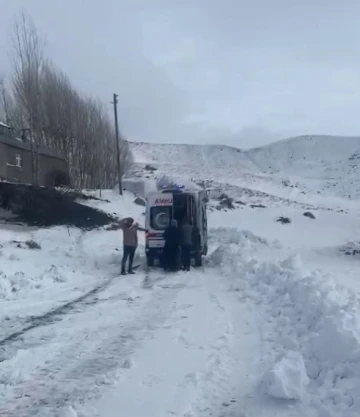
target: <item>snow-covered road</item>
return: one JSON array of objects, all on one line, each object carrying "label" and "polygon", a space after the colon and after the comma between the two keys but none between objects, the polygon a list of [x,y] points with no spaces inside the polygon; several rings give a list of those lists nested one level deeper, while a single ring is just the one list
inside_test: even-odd
[{"label": "snow-covered road", "polygon": [[[8,383],[2,387],[1,396],[7,401],[0,408],[0,416],[69,416],[76,411],[78,415],[108,417],[118,415],[122,409],[128,416],[146,416],[189,415],[203,416],[210,415],[237,415],[243,409],[256,381],[254,370],[259,359],[256,327],[248,309],[239,302],[209,266],[209,274],[198,271],[168,275],[157,271],[129,278],[116,277],[101,291],[89,299],[74,303],[70,309],[55,316],[53,323],[42,323],[3,344],[8,356],[1,366],[2,380]],[[112,381],[116,381],[116,386],[102,393]]]},{"label": "snow-covered road", "polygon": [[[210,216],[209,253],[203,267],[187,273],[166,274],[156,268],[147,271],[142,262],[135,276],[119,276],[121,233],[99,230],[83,233],[75,229],[56,228],[44,230],[28,229],[4,229],[1,236],[0,327],[0,417],[134,417],[304,417],[356,417],[360,414],[359,393],[360,387],[360,304],[355,276],[359,270],[355,258],[348,259],[337,250],[356,227],[358,214],[326,212],[316,213],[316,220],[307,219],[298,208],[280,208],[254,209],[247,207],[229,212],[215,211]],[[120,209],[142,221],[141,207],[134,206],[131,198],[124,197]],[[40,242],[41,250],[31,250],[19,243],[31,239]],[[292,223],[283,226],[275,221],[280,214],[292,217]],[[116,198],[106,206],[110,212],[119,202]],[[140,236],[139,254],[143,254],[143,236]]]},{"label": "snow-covered road", "polygon": [[[244,401],[254,382],[248,372],[258,357],[251,354],[258,349],[254,335],[248,332],[249,320],[248,313],[239,303],[236,311],[229,307],[235,304],[224,290],[219,287],[219,280],[214,275],[195,272],[165,279],[160,285],[164,300],[152,300],[157,303],[157,316],[151,325],[152,332],[142,336],[141,344],[129,357],[130,367],[123,371],[118,385],[99,400],[92,403],[94,415],[108,417],[114,416],[114,411],[126,410],[126,414],[136,417],[146,415],[153,417],[170,415],[177,416],[191,415],[206,416],[210,414],[215,416],[234,415],[244,408]],[[245,370],[242,379],[238,379],[236,370]],[[236,325],[239,316],[243,317],[244,321],[241,326]],[[242,392],[243,398],[239,397],[238,392]]]}]

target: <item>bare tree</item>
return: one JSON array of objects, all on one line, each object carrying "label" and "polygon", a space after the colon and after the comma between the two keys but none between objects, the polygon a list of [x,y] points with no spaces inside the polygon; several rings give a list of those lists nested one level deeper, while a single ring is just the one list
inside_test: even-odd
[{"label": "bare tree", "polygon": [[63,157],[68,157],[73,143],[73,136],[72,131],[74,123],[73,110],[75,104],[78,100],[77,94],[72,87],[70,82],[66,75],[56,69],[49,61],[44,65],[42,87],[42,111],[44,115],[43,119],[44,123],[43,127],[45,144],[57,150]]},{"label": "bare tree", "polygon": [[[9,114],[16,125],[30,128],[33,160],[33,182],[37,182],[38,164],[38,146],[44,145],[55,150],[67,160],[72,184],[78,188],[109,188],[114,186],[117,180],[115,132],[108,112],[100,101],[79,93],[73,86],[67,76],[56,68],[44,55],[44,43],[38,35],[31,19],[23,14],[15,21],[13,39],[13,67],[12,92],[9,96]],[[131,152],[127,141],[120,139],[120,159],[122,170],[121,175],[125,174],[132,162]]]},{"label": "bare tree", "polygon": [[19,107],[17,106],[11,93],[6,83],[6,79],[3,74],[0,78],[0,120],[5,120],[6,124],[10,126],[17,132],[19,132],[23,126],[22,118]]},{"label": "bare tree", "polygon": [[42,136],[42,124],[41,91],[42,75],[44,60],[44,43],[38,35],[35,27],[30,17],[23,13],[15,22],[13,36],[13,83],[14,97],[19,107],[24,122],[28,124],[31,132],[32,156],[32,170],[33,174],[32,183],[37,182],[38,176],[38,154],[37,150],[40,145]]}]

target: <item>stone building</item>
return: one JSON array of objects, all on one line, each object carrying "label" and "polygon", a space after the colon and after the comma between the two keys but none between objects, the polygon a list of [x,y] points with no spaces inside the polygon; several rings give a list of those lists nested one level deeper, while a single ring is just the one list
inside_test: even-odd
[{"label": "stone building", "polygon": [[[68,165],[65,159],[49,148],[42,146],[37,147],[28,139],[23,136],[23,139],[18,138],[13,129],[5,124],[0,122],[0,179],[3,180],[28,184],[34,184],[50,187],[64,185],[69,185],[69,180]],[[36,170],[36,164],[38,169]]]}]

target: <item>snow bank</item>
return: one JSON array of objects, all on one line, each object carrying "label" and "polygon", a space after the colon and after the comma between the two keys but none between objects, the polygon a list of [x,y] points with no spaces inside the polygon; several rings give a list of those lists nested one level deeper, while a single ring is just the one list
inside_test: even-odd
[{"label": "snow bank", "polygon": [[[122,231],[109,232],[104,229],[85,232],[75,228],[69,228],[61,226],[43,229],[34,228],[11,225],[1,225],[0,242],[0,335],[7,335],[11,330],[13,323],[17,324],[27,316],[43,314],[51,309],[77,298],[97,286],[107,279],[119,273],[122,254]],[[133,204],[133,195],[126,193],[122,197],[111,191],[102,191],[102,198],[107,200],[88,200],[87,205],[103,210],[122,218],[130,215],[143,225],[142,207]],[[136,255],[135,262],[141,264],[144,251],[144,234],[139,232],[139,248]],[[31,249],[26,245],[26,241],[33,241],[40,245],[40,249]]]},{"label": "snow bank", "polygon": [[298,400],[302,399],[306,387],[309,382],[309,379],[307,375],[304,361],[302,355],[298,352],[288,351],[281,357],[269,371],[265,374],[263,382],[264,388],[266,393],[271,396],[278,399],[293,400]]},{"label": "snow bank", "polygon": [[[8,228],[2,230],[0,241],[1,248],[0,257],[0,299],[14,299],[23,293],[33,289],[38,290],[50,281],[55,282],[64,282],[66,278],[59,269],[44,259],[44,251],[40,250],[28,248],[25,242],[32,240],[39,242],[36,236],[36,232],[31,229],[14,227],[8,226]],[[42,241],[46,248],[51,250],[50,242]],[[61,241],[63,237],[55,232],[52,237],[56,237]]]},{"label": "snow bank", "polygon": [[306,274],[299,258],[295,256],[278,261],[264,262],[258,254],[264,244],[252,234],[247,237],[239,231],[237,239],[232,231],[226,240],[220,232],[220,244],[210,255],[209,262],[220,266],[223,276],[227,275],[231,281],[230,287],[239,293],[241,300],[249,299],[258,306],[259,326],[263,335],[265,345],[269,347],[264,354],[263,385],[270,396],[278,398],[303,400],[307,403],[313,403],[319,410],[319,415],[334,416],[360,416],[360,343],[359,300],[354,294],[330,281],[319,273]]},{"label": "snow bank", "polygon": [[275,352],[285,352],[290,349],[297,349],[304,358],[307,373],[310,379],[309,395],[323,408],[327,409],[327,404],[335,402],[338,407],[351,407],[360,413],[360,402],[356,393],[360,388],[360,325],[357,312],[359,307],[359,303],[355,296],[342,289],[325,282],[319,274],[314,273],[305,277],[295,258],[290,258],[278,263],[252,263],[246,274],[251,288],[250,292],[259,302],[264,304],[268,318],[268,343],[273,344]]},{"label": "snow bank", "polygon": [[[220,267],[227,270],[225,271],[230,274],[237,271],[238,266],[234,259],[239,260],[239,255],[242,259],[245,263],[245,259],[249,259],[248,254],[253,252],[258,245],[268,245],[266,240],[256,236],[252,233],[248,231],[239,231],[233,228],[219,227],[210,229],[208,234],[210,252],[205,261],[210,267]],[[243,248],[239,254],[239,247]]]},{"label": "snow bank", "polygon": [[209,229],[209,240],[214,240],[218,243],[223,244],[227,244],[246,245],[250,249],[254,247],[254,245],[270,245],[267,239],[258,236],[251,232],[252,231],[244,230],[240,231],[234,228],[226,227],[217,227]]},{"label": "snow bank", "polygon": [[[47,229],[37,229],[22,227],[3,226],[0,238],[1,251],[0,256],[0,322],[2,315],[9,314],[19,317],[23,314],[34,314],[30,309],[30,304],[36,309],[46,310],[54,301],[53,297],[60,300],[64,297],[63,290],[69,291],[74,288],[77,295],[80,291],[75,288],[84,283],[86,288],[94,283],[95,277],[91,280],[92,271],[84,267],[86,264],[85,255],[81,250],[81,240],[83,233],[77,229],[69,229],[62,227]],[[34,241],[39,245],[39,249],[30,249],[25,243],[29,241]]]}]

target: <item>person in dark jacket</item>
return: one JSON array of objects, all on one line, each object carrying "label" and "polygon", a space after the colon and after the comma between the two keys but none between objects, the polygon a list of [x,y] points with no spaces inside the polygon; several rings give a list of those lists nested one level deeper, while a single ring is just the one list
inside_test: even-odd
[{"label": "person in dark jacket", "polygon": [[165,244],[164,247],[164,253],[163,264],[164,270],[170,270],[174,271],[178,270],[179,266],[179,262],[178,262],[181,239],[180,232],[176,219],[172,219],[169,227],[165,230],[164,235]]},{"label": "person in dark jacket", "polygon": [[182,262],[182,266],[183,270],[188,271],[190,270],[191,262],[191,250],[193,243],[194,229],[191,223],[185,218],[180,230],[181,234],[181,248]]}]

